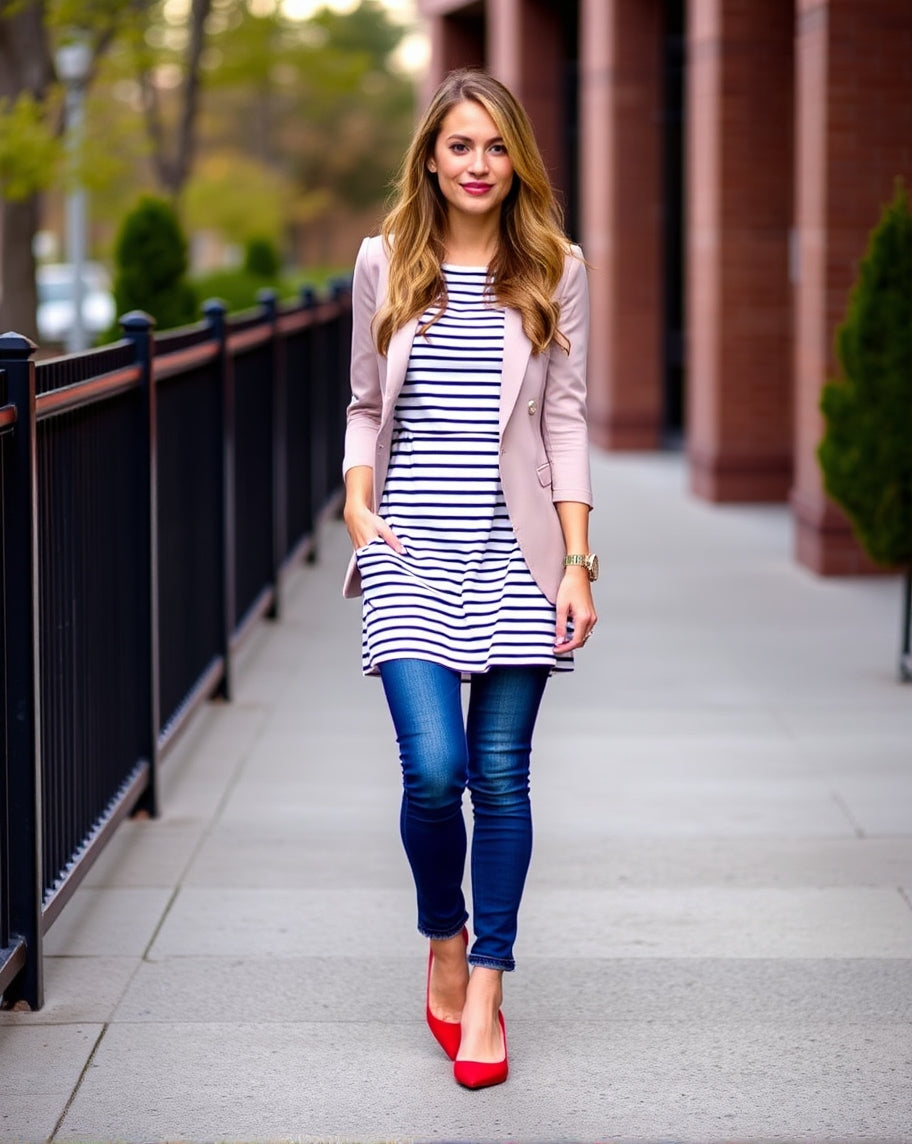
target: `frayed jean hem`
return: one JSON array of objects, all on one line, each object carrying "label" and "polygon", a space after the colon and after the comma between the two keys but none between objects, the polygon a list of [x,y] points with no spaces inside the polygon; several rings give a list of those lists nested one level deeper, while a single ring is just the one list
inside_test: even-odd
[{"label": "frayed jean hem", "polygon": [[470,954],[467,958],[469,965],[508,972],[515,970],[515,963],[514,959],[500,959],[488,957],[481,955]]},{"label": "frayed jean hem", "polygon": [[468,919],[467,912],[459,927],[451,932],[440,933],[427,930],[420,925],[418,927],[418,932],[423,936],[431,940],[448,940],[462,934],[465,924]]}]

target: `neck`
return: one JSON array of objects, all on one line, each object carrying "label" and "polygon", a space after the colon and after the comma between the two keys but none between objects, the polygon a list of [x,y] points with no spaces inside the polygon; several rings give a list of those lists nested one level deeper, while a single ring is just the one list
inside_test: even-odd
[{"label": "neck", "polygon": [[484,217],[476,218],[461,216],[455,218],[449,217],[445,244],[447,261],[454,264],[487,266],[495,255],[499,244],[500,234],[500,215],[492,218]]}]

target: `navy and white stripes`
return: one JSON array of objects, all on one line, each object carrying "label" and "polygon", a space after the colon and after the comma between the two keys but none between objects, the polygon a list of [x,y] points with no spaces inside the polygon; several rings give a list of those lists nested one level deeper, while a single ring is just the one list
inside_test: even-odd
[{"label": "navy and white stripes", "polygon": [[[389,468],[379,510],[406,548],[399,556],[380,537],[357,551],[363,596],[363,671],[373,674],[381,661],[404,657],[428,659],[468,674],[499,665],[536,664],[571,670],[572,655],[554,656],[555,609],[535,583],[523,559],[508,516],[500,482],[498,417],[503,351],[504,314],[486,296],[486,269],[444,266],[449,300],[444,313],[426,333],[416,333],[404,383],[397,401]],[[420,319],[419,330],[438,312],[432,308]]]}]

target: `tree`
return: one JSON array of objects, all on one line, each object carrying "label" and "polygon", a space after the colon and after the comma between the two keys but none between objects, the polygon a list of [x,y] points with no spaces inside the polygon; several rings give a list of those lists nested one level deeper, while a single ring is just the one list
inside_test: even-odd
[{"label": "tree", "polygon": [[137,68],[147,130],[152,146],[153,167],[159,187],[173,200],[177,200],[190,174],[196,148],[196,130],[200,96],[201,62],[206,40],[206,23],[212,9],[212,0],[191,0],[187,22],[185,48],[174,52],[172,63],[182,74],[179,89],[176,119],[173,129],[173,140],[169,140],[161,92],[156,79],[156,71],[161,62],[157,53],[149,48],[146,38],[137,39]]},{"label": "tree", "polygon": [[37,304],[32,240],[38,228],[40,205],[38,193],[50,181],[55,154],[44,112],[46,95],[54,77],[51,49],[45,25],[44,4],[35,2],[15,5],[7,0],[0,3],[0,194],[0,330],[12,330],[34,338],[37,334],[35,318]]},{"label": "tree", "polygon": [[290,20],[279,6],[263,15],[262,7],[217,10],[212,20],[220,29],[211,42],[217,50],[217,66],[204,66],[201,153],[243,156],[296,190],[289,214],[290,221],[302,231],[316,227],[325,232],[335,218],[363,210],[384,200],[413,126],[414,94],[412,82],[390,66],[389,57],[406,33],[375,0],[364,0],[352,11],[343,15],[324,8],[308,21]]},{"label": "tree", "polygon": [[0,327],[36,337],[35,315],[37,306],[33,246],[40,219],[40,194],[58,178],[61,149],[58,142],[64,125],[53,60],[54,50],[61,40],[76,34],[86,39],[91,53],[90,82],[102,57],[120,27],[130,22],[147,0],[4,0],[0,0]]},{"label": "tree", "polygon": [[825,385],[820,403],[827,427],[818,451],[827,493],[844,508],[863,547],[878,564],[905,569],[903,644],[900,672],[902,679],[911,680],[910,625],[912,606],[912,218],[905,188],[898,182],[893,200],[884,208],[879,223],[872,232],[844,320],[837,333],[836,350],[843,376]]},{"label": "tree", "polygon": [[[111,242],[114,223],[134,200],[137,188],[153,185],[178,207],[184,223],[220,232],[234,247],[261,233],[286,250],[296,238],[329,243],[336,224],[381,202],[412,127],[412,82],[389,66],[389,55],[405,34],[376,0],[365,0],[348,15],[324,10],[308,21],[291,19],[280,4],[259,0],[19,0],[0,0],[0,327],[34,335],[36,302],[33,240],[41,218],[41,194],[75,176],[91,190],[91,207]],[[86,103],[86,142],[81,156],[69,171],[63,161],[61,92],[54,73],[54,55],[62,39],[74,32],[89,40],[94,60]]]}]

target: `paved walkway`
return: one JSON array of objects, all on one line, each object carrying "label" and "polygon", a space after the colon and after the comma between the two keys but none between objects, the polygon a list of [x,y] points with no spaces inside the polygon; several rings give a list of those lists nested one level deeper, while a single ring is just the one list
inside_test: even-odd
[{"label": "paved walkway", "polygon": [[900,596],[895,579],[819,581],[791,563],[788,515],[780,508],[712,508],[687,499],[678,457],[597,457],[598,508],[592,521],[604,571],[598,598],[602,620],[573,677],[551,681],[534,753],[536,850],[506,1002],[512,1069],[508,1085],[476,1094],[460,1090],[422,1023],[425,945],[415,933],[409,878],[397,837],[397,765],[380,686],[358,674],[358,607],[338,596],[347,543],[338,524],[327,531],[320,564],[294,573],[283,623],[259,627],[244,651],[235,703],[207,707],[166,767],[161,820],[126,824],[50,933],[46,1009],[0,1017],[0,1139],[74,1141],[910,1141],[912,1123],[912,688],[894,682]]}]

